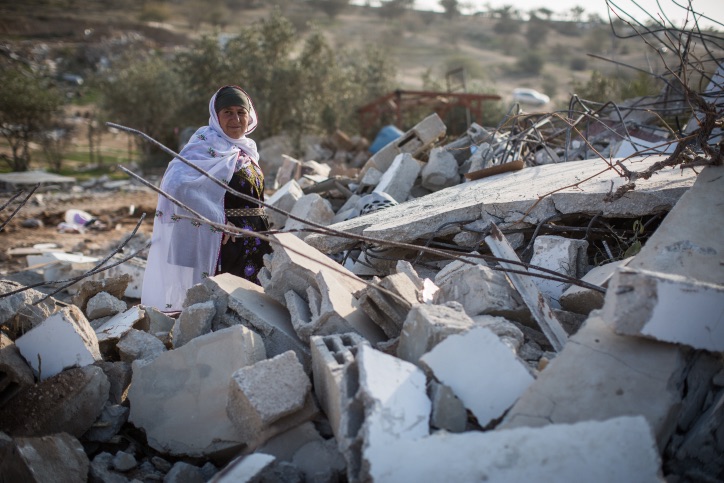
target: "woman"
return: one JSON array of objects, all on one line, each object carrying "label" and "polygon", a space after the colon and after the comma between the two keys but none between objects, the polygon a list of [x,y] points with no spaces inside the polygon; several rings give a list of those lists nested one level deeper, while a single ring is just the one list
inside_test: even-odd
[{"label": "woman", "polygon": [[[258,238],[223,236],[218,228],[179,217],[192,215],[160,194],[155,218],[151,246],[144,278],[141,303],[164,311],[173,312],[181,310],[187,290],[207,277],[226,272],[239,276],[258,284],[257,275],[263,264],[263,255],[271,252],[270,244]],[[255,142],[247,137],[257,126],[258,118],[250,98],[239,86],[225,86],[218,90],[209,102],[209,125],[199,128],[179,154],[186,159],[218,179],[226,181],[231,188],[259,200],[264,201],[264,181]],[[173,159],[162,178],[160,189],[215,223],[222,224],[228,223],[250,231],[263,231],[268,229],[268,223],[261,206],[233,195],[179,159]]]}]

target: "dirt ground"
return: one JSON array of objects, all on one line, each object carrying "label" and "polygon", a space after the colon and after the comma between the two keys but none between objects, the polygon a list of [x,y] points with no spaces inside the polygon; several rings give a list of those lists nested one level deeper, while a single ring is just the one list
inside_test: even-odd
[{"label": "dirt ground", "polygon": [[[26,256],[13,256],[8,253],[13,249],[31,247],[37,244],[51,243],[66,252],[76,252],[94,256],[102,256],[130,234],[137,224],[143,213],[147,214],[139,229],[137,238],[150,236],[152,228],[157,196],[152,190],[127,192],[119,191],[70,194],[64,193],[45,193],[35,194],[18,212],[0,232],[0,277],[21,271],[27,268]],[[70,209],[84,210],[98,219],[102,227],[88,230],[83,233],[61,233],[57,226],[64,220],[65,212]],[[17,200],[0,211],[0,225],[6,222],[18,205]],[[31,220],[43,222],[41,227],[25,227],[24,224],[31,224]],[[4,205],[10,197],[6,194],[0,194],[0,206]]]}]

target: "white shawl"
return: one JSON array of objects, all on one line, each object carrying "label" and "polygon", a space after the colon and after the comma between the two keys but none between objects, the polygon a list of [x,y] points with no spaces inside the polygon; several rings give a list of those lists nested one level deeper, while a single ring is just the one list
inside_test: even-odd
[{"label": "white shawl", "polygon": [[[185,219],[178,219],[179,215],[194,216],[188,211],[174,204],[163,195],[159,195],[150,249],[143,284],[141,303],[165,311],[180,311],[188,289],[192,286],[215,274],[221,245],[222,233],[212,226]],[[183,157],[219,180],[228,183],[235,171],[243,167],[240,163],[258,162],[259,157],[255,142],[245,136],[239,139],[233,139],[224,134],[214,108],[217,91],[209,102],[209,125],[199,128],[179,154]],[[216,223],[223,224],[227,221],[224,212],[224,196],[226,191],[208,178],[175,157],[169,164],[161,182],[160,189],[208,219]],[[258,122],[256,113],[250,99],[249,123],[246,134],[254,131]],[[240,151],[250,156],[239,156]]]}]

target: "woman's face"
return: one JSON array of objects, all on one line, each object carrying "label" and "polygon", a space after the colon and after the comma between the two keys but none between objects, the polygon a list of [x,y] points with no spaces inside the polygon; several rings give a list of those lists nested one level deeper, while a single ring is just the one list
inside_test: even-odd
[{"label": "woman's face", "polygon": [[244,135],[248,128],[249,118],[249,114],[246,109],[240,106],[231,106],[222,109],[218,112],[219,124],[226,135],[234,139],[239,139]]}]

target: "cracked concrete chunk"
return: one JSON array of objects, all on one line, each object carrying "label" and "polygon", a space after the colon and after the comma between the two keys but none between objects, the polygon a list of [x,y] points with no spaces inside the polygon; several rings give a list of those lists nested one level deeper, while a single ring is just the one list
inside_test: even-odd
[{"label": "cracked concrete chunk", "polygon": [[278,420],[303,408],[307,397],[311,390],[311,383],[292,350],[288,352],[237,370],[232,376],[230,383],[230,393],[227,405],[227,413],[245,439],[251,440],[263,429]]},{"label": "cracked concrete chunk", "polygon": [[121,300],[110,294],[102,291],[90,298],[87,303],[85,312],[89,320],[92,320],[104,317],[116,315],[127,310],[127,304]]},{"label": "cracked concrete chunk", "polygon": [[243,444],[226,413],[229,382],[232,374],[239,369],[267,358],[261,337],[242,326],[235,326],[193,339],[181,348],[165,352],[149,363],[141,364],[136,360],[133,364],[133,378],[128,394],[131,409],[129,421],[145,431],[150,445],[157,450],[175,455],[201,456],[239,449]]},{"label": "cracked concrete chunk", "polygon": [[172,340],[174,349],[181,347],[193,339],[208,333],[211,331],[212,322],[216,313],[215,302],[211,300],[206,302],[191,305],[183,309],[183,310],[174,324],[172,331]]},{"label": "cracked concrete chunk", "polygon": [[685,277],[622,267],[613,275],[607,294],[602,316],[617,334],[637,335],[667,342],[683,344],[696,348],[716,352],[724,352],[724,286],[696,281]]},{"label": "cracked concrete chunk", "polygon": [[434,281],[439,290],[434,297],[434,302],[439,305],[449,301],[461,303],[469,317],[484,314],[502,314],[521,311],[523,307],[520,297],[504,274],[481,264],[472,265],[461,261],[454,261],[441,270],[436,276]]},{"label": "cracked concrete chunk", "polygon": [[98,339],[84,315],[74,305],[58,311],[40,324],[16,340],[16,345],[18,349],[40,380],[44,380],[57,374],[69,367],[90,365],[101,359]]},{"label": "cracked concrete chunk", "polygon": [[0,449],[0,474],[5,482],[40,483],[49,482],[70,483],[87,481],[90,462],[80,442],[74,437],[66,433],[36,437],[19,437],[14,439],[12,443]]},{"label": "cracked concrete chunk", "polygon": [[[45,298],[45,294],[33,289],[26,289],[18,293],[0,298],[0,325],[4,326],[10,333],[11,337],[16,338],[42,322],[58,310],[58,306],[52,297],[40,302],[41,299]],[[0,295],[25,288],[22,284],[6,280],[0,280]]]},{"label": "cracked concrete chunk", "polygon": [[311,226],[304,222],[305,220],[325,226],[330,224],[335,214],[330,202],[316,193],[310,193],[299,198],[295,203],[290,214],[304,221],[301,221],[289,218],[284,225],[284,231],[291,232],[303,240],[310,232],[303,230]]},{"label": "cracked concrete chunk", "polygon": [[[595,309],[599,309],[603,306],[605,293],[576,285],[572,285],[565,290],[561,296],[560,301],[562,308],[568,311],[586,315]],[[625,266],[633,260],[633,256],[623,260],[612,262],[599,266],[593,268],[581,278],[582,281],[605,288],[607,287],[610,279],[617,268]]]},{"label": "cracked concrete chunk", "polygon": [[379,462],[388,459],[403,442],[419,440],[429,434],[429,418],[432,405],[426,394],[426,379],[422,371],[414,365],[378,351],[365,344],[359,346],[355,362],[349,366],[348,392],[355,394],[342,416],[342,427],[345,434],[343,440],[346,446],[341,448],[348,465],[348,477],[350,481],[383,481],[384,471],[378,468]]},{"label": "cracked concrete chunk", "polygon": [[421,170],[421,163],[415,159],[408,153],[404,153],[396,156],[390,168],[382,175],[373,192],[378,193],[385,193],[399,203],[406,201],[410,195],[410,191]]},{"label": "cracked concrete chunk", "polygon": [[[420,363],[429,369],[438,381],[450,387],[466,408],[474,414],[480,426],[485,427],[492,421],[501,417],[535,380],[520,359],[488,328],[478,327],[461,334],[450,335],[429,352],[420,358]],[[467,370],[459,370],[463,366]]]},{"label": "cracked concrete chunk", "polygon": [[156,337],[146,332],[133,329],[123,336],[116,346],[122,361],[128,362],[132,362],[137,359],[143,359],[147,360],[152,359],[167,350],[164,344]]},{"label": "cracked concrete chunk", "polygon": [[499,427],[504,428],[578,422],[589,420],[602,420],[632,414],[642,415],[647,419],[659,443],[664,444],[673,432],[682,395],[677,387],[685,366],[685,353],[676,346],[639,338],[615,335],[599,315],[592,315],[558,355],[548,365],[529,389],[510,410]]},{"label": "cracked concrete chunk", "polygon": [[645,418],[629,416],[600,421],[585,421],[575,424],[557,424],[539,428],[524,428],[483,432],[473,431],[460,434],[438,433],[418,441],[403,441],[391,448],[372,464],[373,477],[380,477],[379,481],[489,481],[493,482],[532,481],[551,482],[580,481],[583,474],[587,483],[608,483],[615,481],[663,482],[660,457]]},{"label": "cracked concrete chunk", "polygon": [[408,314],[403,325],[397,349],[397,356],[403,360],[419,365],[419,358],[432,349],[450,335],[459,333],[469,330],[474,326],[474,322],[462,309],[461,304],[437,305],[420,304],[412,308]]},{"label": "cracked concrete chunk", "polygon": [[458,163],[453,154],[447,149],[443,147],[436,147],[431,150],[428,161],[423,168],[421,172],[422,186],[434,192],[460,183],[460,179]]},{"label": "cracked concrete chunk", "polygon": [[465,430],[467,423],[467,412],[463,404],[457,397],[450,387],[431,380],[430,384],[429,394],[432,404],[431,420],[430,423],[432,427],[445,430],[454,433],[459,433]]},{"label": "cracked concrete chunk", "polygon": [[23,389],[3,407],[3,416],[0,420],[0,430],[14,436],[40,436],[63,432],[79,437],[89,429],[99,416],[108,398],[110,385],[108,379],[100,368],[92,365],[79,368],[68,369],[35,385]]}]

